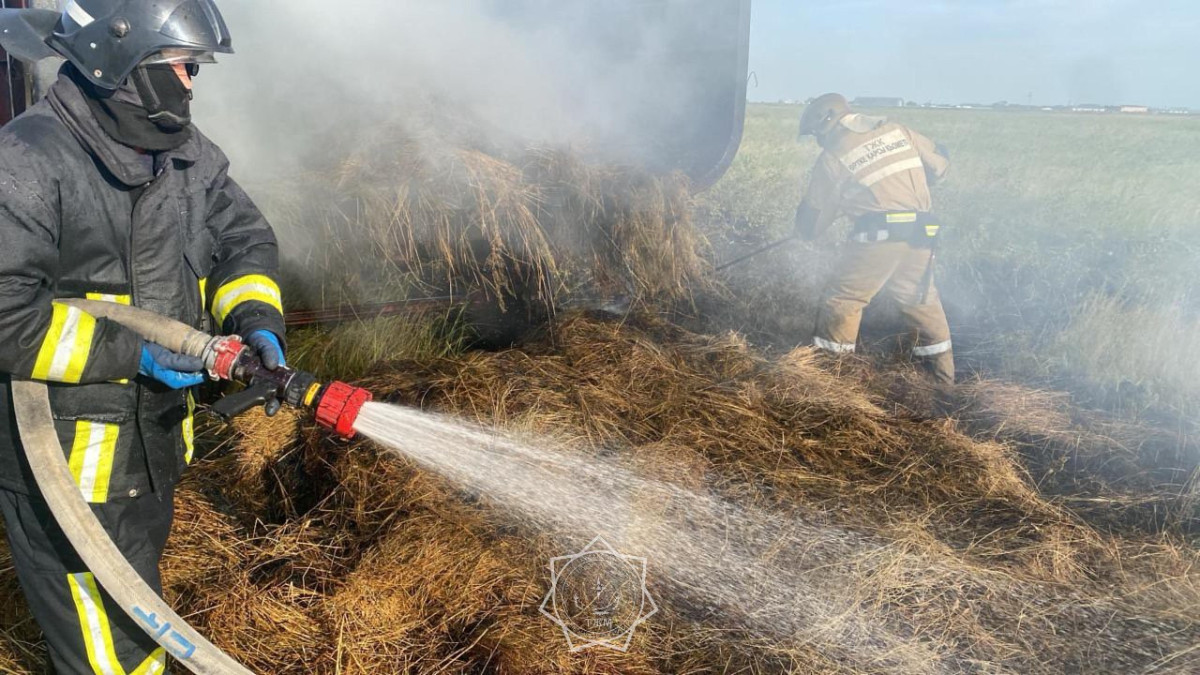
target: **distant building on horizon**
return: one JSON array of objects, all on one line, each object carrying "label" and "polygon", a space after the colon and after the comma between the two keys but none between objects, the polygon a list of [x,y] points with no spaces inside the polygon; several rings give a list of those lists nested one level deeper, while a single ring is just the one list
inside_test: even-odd
[{"label": "distant building on horizon", "polygon": [[[1107,105],[1091,103],[1056,105],[1015,104],[1007,101],[999,101],[991,104],[973,103],[950,103],[929,101],[922,103],[898,97],[858,97],[851,102],[855,107],[870,108],[902,108],[909,107],[930,109],[993,110],[1015,113],[1024,112],[1085,113],[1092,114],[1161,115],[1186,116],[1200,115],[1200,110],[1194,110],[1184,107],[1161,108],[1145,105]],[[772,103],[778,105],[810,105],[815,99],[811,97],[803,100],[793,99],[778,99]]]},{"label": "distant building on horizon", "polygon": [[857,97],[851,104],[855,106],[870,108],[899,108],[905,106],[905,99],[897,97]]}]

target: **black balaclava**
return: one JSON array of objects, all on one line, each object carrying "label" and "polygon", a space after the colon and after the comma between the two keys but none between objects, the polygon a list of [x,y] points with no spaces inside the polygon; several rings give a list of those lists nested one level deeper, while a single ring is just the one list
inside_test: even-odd
[{"label": "black balaclava", "polygon": [[191,93],[169,65],[139,66],[117,90],[111,91],[96,87],[72,66],[67,64],[68,73],[84,94],[90,108],[98,123],[111,138],[125,146],[151,152],[161,152],[175,149],[185,144],[192,136],[190,113]]},{"label": "black balaclava", "polygon": [[[190,106],[192,91],[185,86],[171,65],[161,64],[136,68],[130,76],[133,81],[151,121],[162,130],[168,132],[178,132],[191,125]],[[189,72],[196,66],[189,66]]]}]

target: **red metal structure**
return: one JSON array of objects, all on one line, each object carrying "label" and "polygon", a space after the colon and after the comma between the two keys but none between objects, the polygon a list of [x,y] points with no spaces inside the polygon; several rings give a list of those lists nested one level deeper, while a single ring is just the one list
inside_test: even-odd
[{"label": "red metal structure", "polygon": [[[27,102],[27,89],[24,66],[19,62],[0,49],[0,68],[3,72],[0,78],[0,125],[6,124],[25,110]],[[27,7],[27,0],[0,0],[0,8],[9,9],[18,9]]]}]

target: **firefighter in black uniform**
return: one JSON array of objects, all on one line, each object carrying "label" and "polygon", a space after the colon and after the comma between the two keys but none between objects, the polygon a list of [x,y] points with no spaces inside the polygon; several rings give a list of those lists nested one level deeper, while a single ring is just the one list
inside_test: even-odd
[{"label": "firefighter in black uniform", "polygon": [[[70,0],[59,18],[25,9],[29,31],[7,30],[4,47],[32,59],[56,53],[68,59],[47,97],[0,131],[0,344],[0,503],[16,570],[34,616],[44,631],[53,667],[61,674],[154,674],[166,672],[166,655],[101,589],[55,523],[31,476],[12,412],[10,379],[17,378],[48,382],[57,431],[79,489],[120,549],[152,588],[161,590],[158,566],[171,525],[173,489],[193,454],[193,398],[188,389],[203,381],[202,364],[148,343],[126,328],[56,302],[69,297],[131,304],[204,329],[244,336],[271,368],[283,363],[283,323],[276,240],[268,223],[227,172],[228,162],[221,150],[190,123],[191,78],[217,54],[233,52],[226,25],[212,0]],[[32,27],[52,27],[44,36]]]}]

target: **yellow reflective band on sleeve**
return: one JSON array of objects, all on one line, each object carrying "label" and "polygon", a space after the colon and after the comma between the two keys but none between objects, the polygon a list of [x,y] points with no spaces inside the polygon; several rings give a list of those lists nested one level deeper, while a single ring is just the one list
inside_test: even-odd
[{"label": "yellow reflective band on sleeve", "polygon": [[[97,293],[86,293],[86,299],[91,301],[108,302],[126,306],[132,305],[132,299],[130,295],[120,295]],[[128,379],[117,380],[112,382],[114,384],[126,385],[130,383]]]},{"label": "yellow reflective band on sleeve", "polygon": [[186,464],[191,464],[194,456],[195,424],[195,417],[194,417],[196,406],[192,392],[188,391],[186,395],[187,403],[187,414],[182,424],[182,433],[185,450],[184,458]]},{"label": "yellow reflective band on sleeve", "polygon": [[218,327],[222,326],[230,314],[239,306],[247,302],[255,301],[264,303],[274,308],[282,314],[283,310],[281,293],[276,283],[267,276],[259,275],[248,275],[225,284],[219,288],[214,298],[212,313],[217,322]]},{"label": "yellow reflective band on sleeve", "polygon": [[119,295],[96,293],[86,293],[86,300],[114,303],[127,306],[131,305],[132,299],[130,295]]},{"label": "yellow reflective band on sleeve", "polygon": [[81,420],[76,422],[75,435],[69,460],[69,465],[73,476],[85,500],[92,504],[107,503],[110,482],[119,435],[119,425],[107,424]]},{"label": "yellow reflective band on sleeve", "polygon": [[208,277],[199,279],[199,288],[201,300],[201,305],[202,311],[208,311],[207,302],[207,289]]},{"label": "yellow reflective band on sleeve", "polygon": [[31,378],[36,380],[72,384],[79,384],[90,356],[96,323],[95,318],[75,308],[54,302],[51,323],[38,354]]},{"label": "yellow reflective band on sleeve", "polygon": [[888,224],[899,224],[916,223],[918,216],[914,211],[913,213],[891,213],[887,214],[886,219]]},{"label": "yellow reflective band on sleeve", "polygon": [[130,675],[158,675],[164,672],[166,667],[166,653],[165,649],[160,647],[151,653],[151,655],[137,668],[130,673]]},{"label": "yellow reflective band on sleeve", "polygon": [[940,225],[926,225],[925,229],[927,237],[932,238],[937,237],[940,232]]},{"label": "yellow reflective band on sleeve", "polygon": [[88,658],[94,672],[98,675],[125,675],[114,648],[110,626],[98,587],[91,573],[68,574],[68,582],[76,607]]}]

